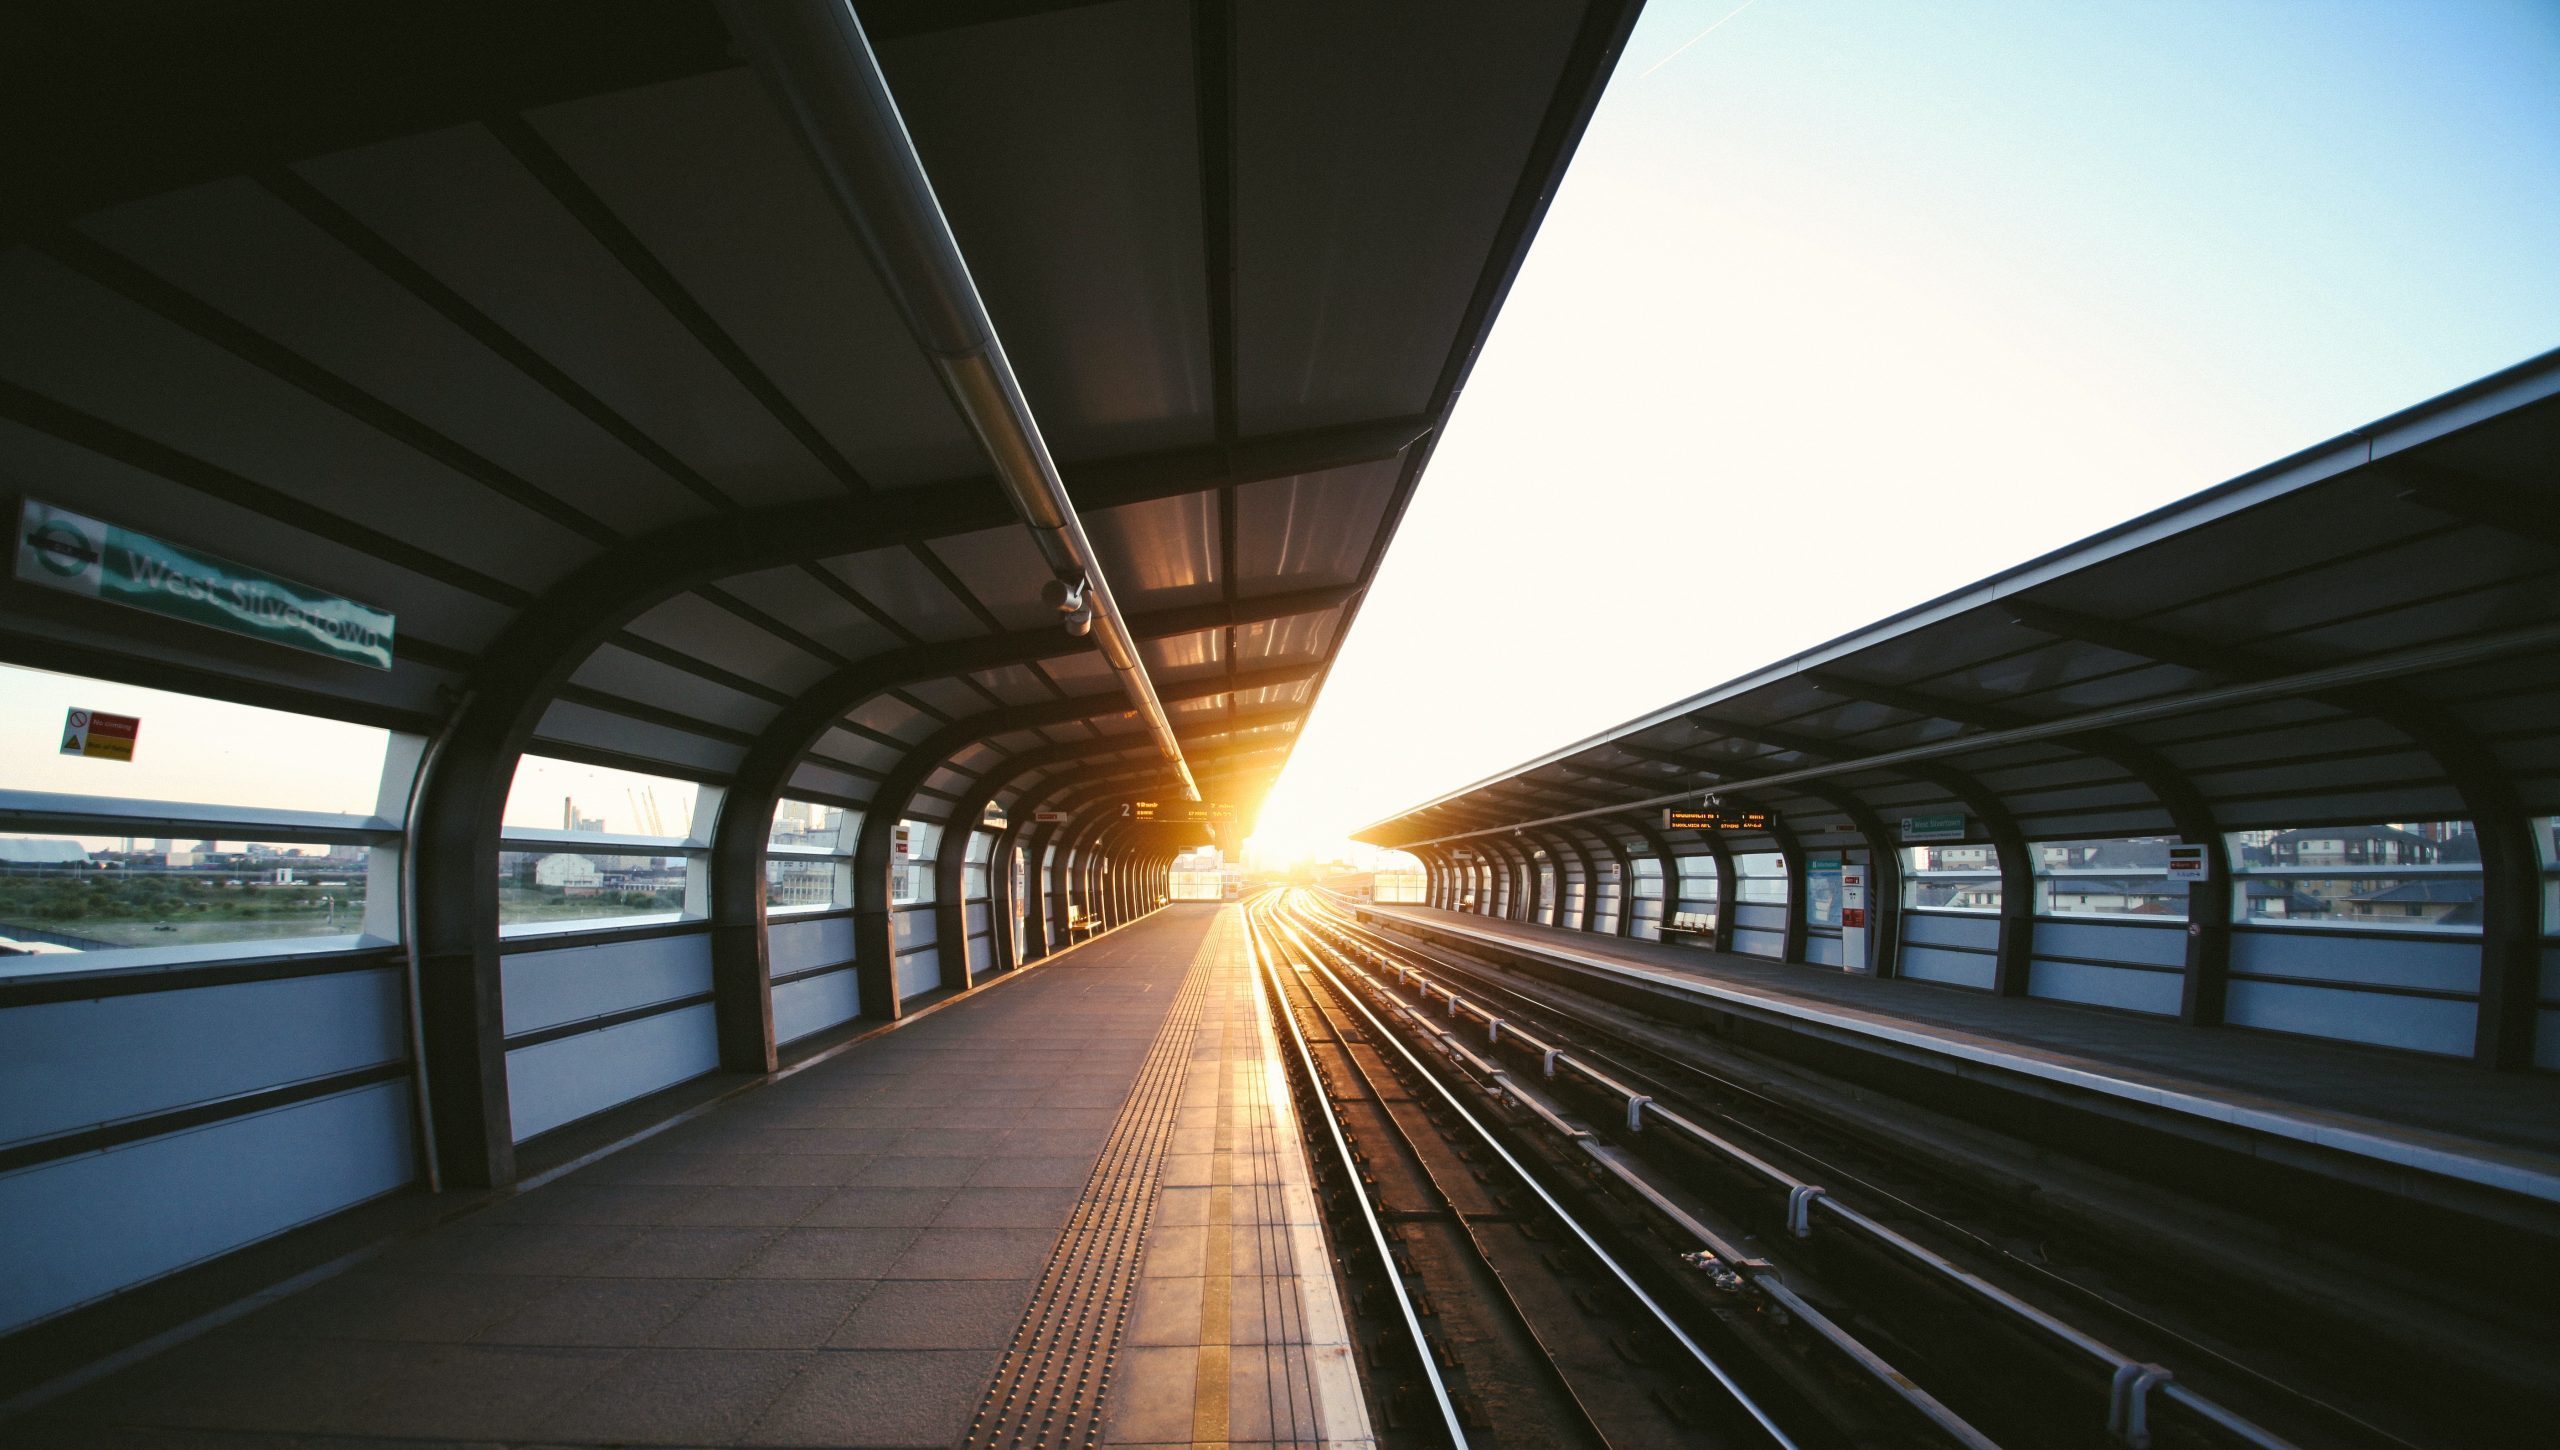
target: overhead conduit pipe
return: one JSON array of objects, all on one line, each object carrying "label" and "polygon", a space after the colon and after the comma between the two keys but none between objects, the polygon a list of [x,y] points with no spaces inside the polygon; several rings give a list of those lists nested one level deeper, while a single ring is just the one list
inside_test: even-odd
[{"label": "overhead conduit pipe", "polygon": [[976,436],[1053,573],[1047,596],[1072,634],[1090,633],[1191,801],[1202,797],[1128,627],[998,338],[850,0],[721,0],[728,26],[789,119],[919,343]]}]

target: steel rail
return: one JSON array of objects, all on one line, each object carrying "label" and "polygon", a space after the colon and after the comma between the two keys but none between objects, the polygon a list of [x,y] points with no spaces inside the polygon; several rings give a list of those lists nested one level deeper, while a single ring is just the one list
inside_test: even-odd
[{"label": "steel rail", "polygon": [[[1683,1210],[1585,1133],[1576,1144],[1674,1227],[1702,1244],[1710,1265],[1719,1264],[1781,1306],[1892,1395],[1968,1450],[2000,1450],[1996,1443],[1786,1284],[1772,1265],[1739,1249]],[[1469,1012],[1487,1025],[1489,1042],[1499,1043],[1505,1036],[1540,1057],[1547,1076],[1553,1076],[1559,1064],[1581,1068],[1559,1049],[1504,1018]],[[1555,1130],[1570,1135],[1580,1132],[1509,1080],[1507,1072],[1495,1068],[1490,1085]],[[1456,1016],[1468,1003],[1444,986],[1442,994]],[[1635,1101],[1629,1090],[1602,1076],[1599,1081]],[[1655,1115],[1648,1098],[1630,1114]],[[1398,968],[1399,986],[1420,973]],[[1434,1030],[1428,1022],[1408,1014],[1426,1034]],[[1417,995],[1429,1002],[1428,978]]]},{"label": "steel rail", "polygon": [[1490,1150],[1542,1201],[1552,1214],[1691,1357],[1777,1445],[1797,1450],[1796,1443],[1725,1369],[1548,1190],[1473,1113],[1466,1104],[1350,988],[1320,957],[1311,954],[1312,965],[1334,985],[1343,1000],[1363,1016],[1382,1040],[1392,1046]]},{"label": "steel rail", "polygon": [[1358,1166],[1334,1106],[1323,1090],[1312,1051],[1290,1007],[1283,984],[1268,953],[1262,949],[1261,930],[1256,923],[1257,909],[1268,912],[1265,901],[1248,903],[1245,915],[1247,949],[1259,979],[1266,981],[1273,998],[1273,1013],[1286,1027],[1337,1156],[1349,1180],[1352,1198],[1357,1202],[1371,1242],[1428,1383],[1451,1446],[1465,1450],[1469,1443],[1411,1296],[1402,1281],[1389,1237],[1366,1193],[1360,1190]]},{"label": "steel rail", "polygon": [[[1516,1027],[1415,967],[1399,967],[1397,972],[1421,979],[1425,1001],[1435,988],[1449,1004],[1451,1015],[1504,1024],[1500,1030],[1543,1055],[1549,1076],[1564,1070],[1628,1103],[1631,1125],[1658,1121],[1720,1157],[1746,1169],[1789,1195],[1789,1231],[1799,1238],[1810,1237],[1814,1214],[1827,1215],[1945,1282],[2093,1360],[2111,1376],[2110,1428],[2121,1426],[2130,1418],[2138,1428],[2143,1397],[2154,1390],[2258,1450],[2296,1450],[2292,1443],[2177,1380],[2161,1367],[2140,1361],[1931,1250],[1832,1195],[1617,1080],[1607,1072]],[[1390,953],[1405,949],[1343,920],[1328,905],[1322,910],[1329,924],[1378,940]]]}]

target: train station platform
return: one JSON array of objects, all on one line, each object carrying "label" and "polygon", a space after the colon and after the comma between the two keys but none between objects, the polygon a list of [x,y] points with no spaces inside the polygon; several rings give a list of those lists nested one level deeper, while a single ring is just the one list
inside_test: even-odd
[{"label": "train station platform", "polygon": [[2483,1071],[2466,1064],[2373,1048],[2229,1028],[2202,1030],[2127,1013],[2039,999],[2000,997],[1920,980],[1876,977],[1752,956],[1501,920],[1437,907],[1357,904],[1361,915],[1464,945],[1528,954],[1571,972],[1592,973],[1887,1051],[1914,1053],[1970,1075],[2117,1100],[2121,1105],[2376,1161],[2387,1167],[2560,1204],[2560,1078]]},{"label": "train station platform", "polygon": [[1255,984],[1240,908],[1171,907],[834,1052],[566,1174],[388,1246],[355,1266],[32,1409],[0,1442],[59,1447],[337,1447],[349,1437],[558,1446],[642,1444],[814,1446],[1368,1444],[1370,1431],[1268,1009]]}]

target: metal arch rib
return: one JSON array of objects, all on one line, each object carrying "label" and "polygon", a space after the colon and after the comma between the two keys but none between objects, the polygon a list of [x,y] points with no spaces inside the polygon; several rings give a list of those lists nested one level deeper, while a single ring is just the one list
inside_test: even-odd
[{"label": "metal arch rib", "polygon": [[1201,798],[1170,721],[943,213],[857,14],[848,0],[723,0],[723,15],[796,131],[934,368],[992,463],[999,480],[1055,575],[1092,607],[1093,638],[1191,800]]}]

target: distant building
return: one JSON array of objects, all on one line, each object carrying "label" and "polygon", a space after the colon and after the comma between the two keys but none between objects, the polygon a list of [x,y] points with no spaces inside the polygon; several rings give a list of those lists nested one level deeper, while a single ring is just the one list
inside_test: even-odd
[{"label": "distant building", "polygon": [[544,856],[534,866],[535,885],[560,889],[569,894],[591,894],[601,888],[602,876],[594,862],[585,856],[561,853]]},{"label": "distant building", "polygon": [[2481,879],[2465,877],[2447,877],[2404,881],[2345,899],[2345,916],[2357,923],[2379,926],[2479,927],[2482,921],[2481,905],[2484,889]]},{"label": "distant building", "polygon": [[2416,833],[2386,825],[2299,828],[2278,833],[2266,844],[2271,864],[2282,866],[2388,866],[2434,864],[2442,857],[2441,844]]}]

